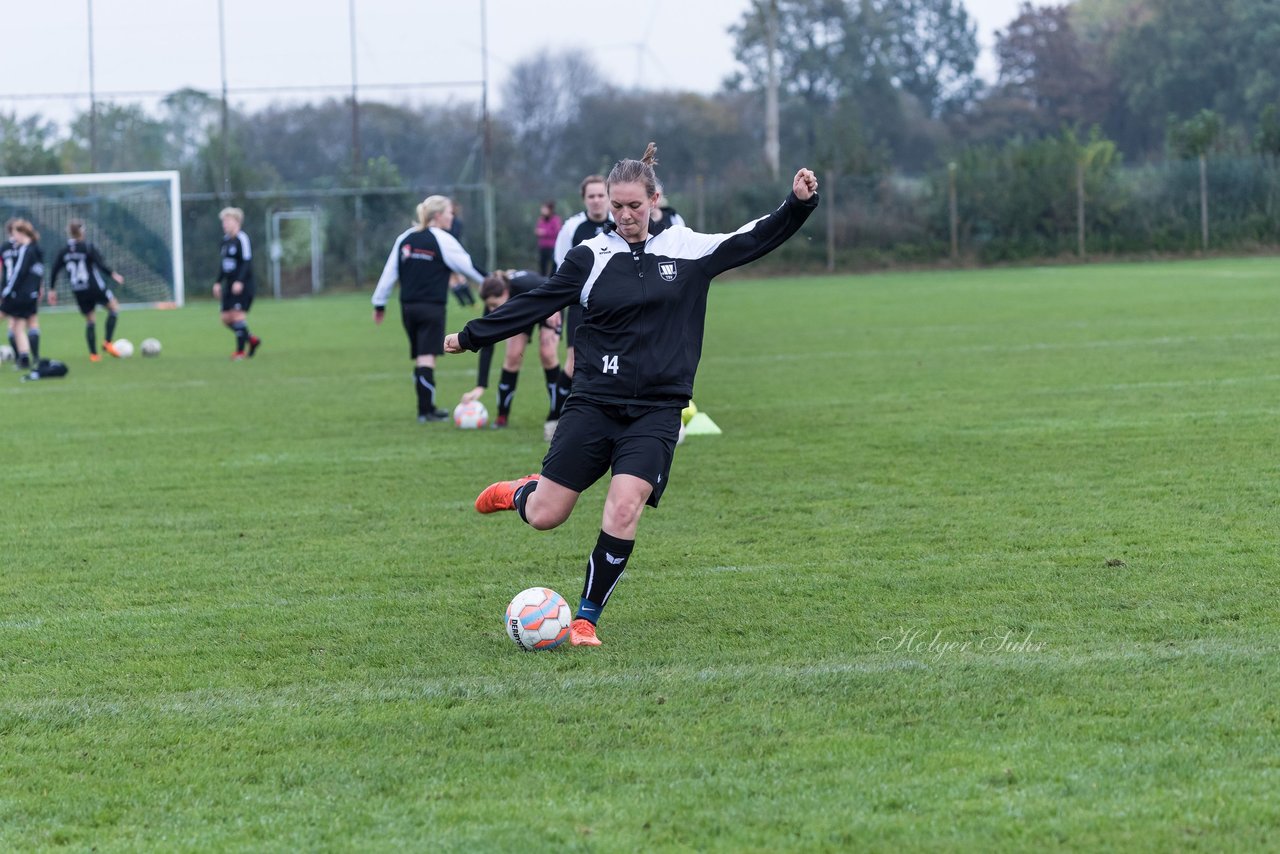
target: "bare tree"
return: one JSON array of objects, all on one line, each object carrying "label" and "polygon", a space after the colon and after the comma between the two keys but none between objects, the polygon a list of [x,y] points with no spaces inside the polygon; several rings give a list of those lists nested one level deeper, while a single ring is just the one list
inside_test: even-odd
[{"label": "bare tree", "polygon": [[602,73],[590,59],[579,53],[564,51],[558,53],[540,54],[515,64],[503,89],[500,117],[511,130],[522,173],[536,183],[549,185],[557,179],[564,150],[564,130],[579,117],[583,100],[606,88]]}]

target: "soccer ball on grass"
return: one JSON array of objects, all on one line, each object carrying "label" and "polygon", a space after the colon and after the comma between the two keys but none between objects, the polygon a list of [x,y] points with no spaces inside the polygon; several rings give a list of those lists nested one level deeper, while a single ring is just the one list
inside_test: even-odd
[{"label": "soccer ball on grass", "polygon": [[119,357],[123,359],[132,357],[134,350],[134,345],[127,339],[122,338],[114,341],[113,345]]},{"label": "soccer ball on grass", "polygon": [[533,587],[522,591],[512,599],[506,610],[506,630],[509,637],[523,650],[534,651],[555,648],[568,638],[572,615],[569,606],[562,596],[549,588]]},{"label": "soccer ball on grass", "polygon": [[157,338],[147,338],[142,341],[140,346],[142,355],[148,357],[153,357],[158,356],[161,352],[161,344]]},{"label": "soccer ball on grass", "polygon": [[0,364],[12,362],[16,360],[16,354],[13,348],[7,344],[5,345],[0,345]]},{"label": "soccer ball on grass", "polygon": [[488,411],[480,401],[476,400],[458,404],[453,413],[453,420],[457,427],[464,429],[477,429],[485,427],[488,423]]}]

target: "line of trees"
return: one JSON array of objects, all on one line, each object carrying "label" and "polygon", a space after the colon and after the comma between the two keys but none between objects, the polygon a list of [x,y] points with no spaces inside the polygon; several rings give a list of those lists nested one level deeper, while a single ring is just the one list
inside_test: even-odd
[{"label": "line of trees", "polygon": [[[977,29],[960,0],[756,0],[732,30],[740,68],[715,95],[618,89],[582,54],[539,52],[514,65],[489,129],[498,264],[533,264],[532,222],[541,201],[556,198],[562,211],[577,209],[577,181],[658,140],[662,174],[670,195],[693,225],[712,230],[731,228],[775,204],[780,182],[765,176],[766,12],[775,9],[783,170],[804,163],[819,169],[830,200],[821,213],[831,265],[856,265],[964,259],[997,261],[1089,252],[1187,251],[1275,245],[1280,151],[1280,5],[1271,0],[1083,0],[1036,8],[1026,3],[997,38],[998,78],[988,85],[976,75]],[[256,224],[280,206],[315,205],[325,212],[328,278],[366,283],[377,273],[390,240],[410,219],[414,202],[428,191],[457,192],[474,252],[482,233],[485,130],[477,103],[409,105],[360,101],[360,161],[352,157],[352,104],[342,100],[231,108],[228,139],[222,139],[222,102],[208,93],[181,89],[150,110],[136,104],[97,104],[93,158],[102,171],[178,168],[184,177],[190,274],[212,270],[225,171],[233,196]],[[86,110],[63,129],[40,117],[0,113],[0,168],[9,175],[88,171],[90,121]],[[813,258],[798,244],[776,262],[802,265]]]}]

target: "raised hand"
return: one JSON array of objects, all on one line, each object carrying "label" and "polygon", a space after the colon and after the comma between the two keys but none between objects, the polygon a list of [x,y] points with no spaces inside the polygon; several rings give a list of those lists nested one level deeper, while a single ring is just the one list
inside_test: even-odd
[{"label": "raised hand", "polygon": [[815,173],[806,168],[801,168],[796,174],[793,180],[793,191],[797,198],[802,201],[807,201],[811,196],[817,192],[818,186],[818,181]]}]

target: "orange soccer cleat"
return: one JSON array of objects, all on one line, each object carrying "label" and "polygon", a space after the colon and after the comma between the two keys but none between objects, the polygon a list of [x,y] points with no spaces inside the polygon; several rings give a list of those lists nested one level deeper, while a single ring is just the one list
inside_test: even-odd
[{"label": "orange soccer cleat", "polygon": [[101,356],[95,353],[91,353],[89,356],[90,361],[95,363],[101,361]]},{"label": "orange soccer cleat", "polygon": [[113,342],[105,341],[103,344],[103,349],[113,357],[120,358],[120,355]]},{"label": "orange soccer cleat", "polygon": [[584,618],[579,618],[572,621],[570,625],[570,641],[573,646],[598,646],[602,643],[596,635],[596,626]]},{"label": "orange soccer cleat", "polygon": [[525,477],[509,481],[502,481],[492,484],[480,493],[475,502],[475,507],[478,512],[485,514],[514,509],[514,495],[517,489],[530,481],[539,479],[539,475],[535,473]]}]

